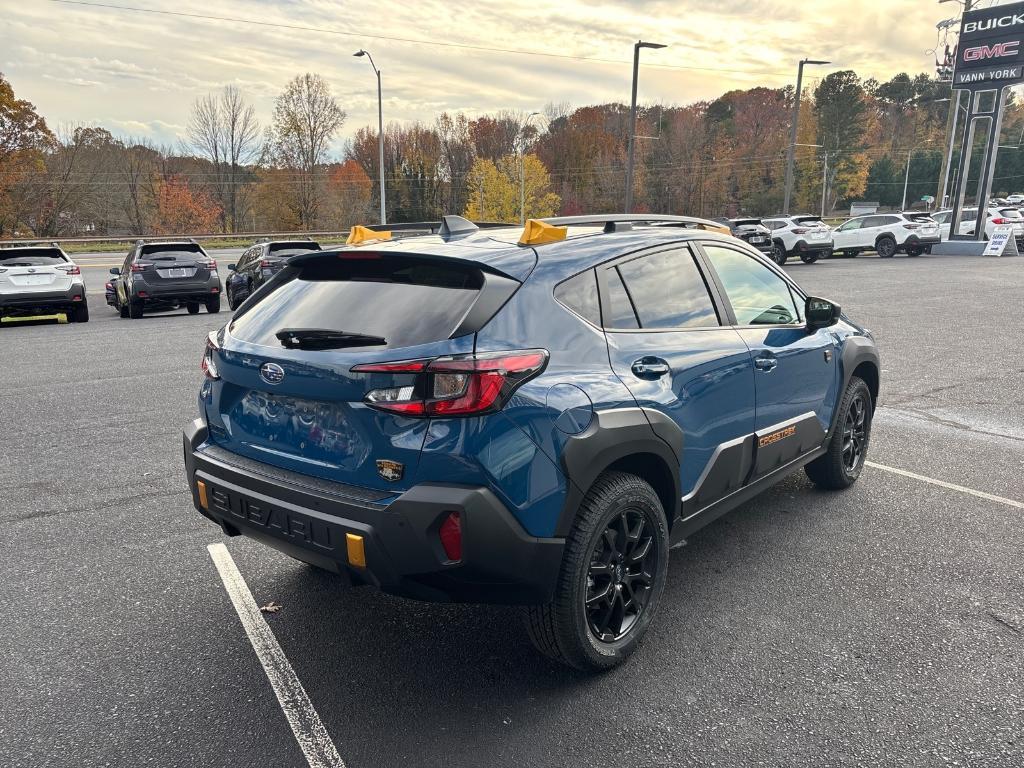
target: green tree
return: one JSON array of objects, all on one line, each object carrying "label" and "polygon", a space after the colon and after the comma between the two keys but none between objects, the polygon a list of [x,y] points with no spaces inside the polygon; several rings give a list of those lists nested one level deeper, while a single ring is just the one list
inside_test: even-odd
[{"label": "green tree", "polygon": [[815,91],[815,112],[817,123],[819,144],[829,153],[830,162],[827,183],[829,194],[826,206],[831,210],[837,201],[850,200],[861,195],[865,188],[868,172],[868,163],[864,154],[865,146],[865,137],[870,127],[870,113],[865,91],[859,77],[851,69],[832,73],[826,76]]},{"label": "green tree", "polygon": [[[477,158],[468,176],[468,204],[464,215],[471,220],[484,221],[518,222],[520,216],[521,195],[520,176],[520,157],[512,155],[500,159],[497,164],[486,158]],[[561,201],[559,195],[551,191],[549,174],[537,156],[531,154],[524,157],[525,177],[525,218],[540,218],[553,216],[560,206]]]}]

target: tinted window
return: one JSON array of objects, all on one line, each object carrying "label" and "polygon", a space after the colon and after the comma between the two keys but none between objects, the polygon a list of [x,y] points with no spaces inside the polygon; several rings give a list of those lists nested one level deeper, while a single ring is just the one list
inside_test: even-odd
[{"label": "tinted window", "polygon": [[556,287],[554,294],[558,301],[578,314],[596,325],[601,326],[599,299],[595,273],[591,270],[566,281]]},{"label": "tinted window", "polygon": [[749,256],[734,250],[707,243],[703,247],[718,274],[735,313],[737,325],[770,325],[795,323],[800,318],[787,282],[765,266]]},{"label": "tinted window", "polygon": [[620,264],[618,268],[632,299],[642,327],[646,329],[658,329],[718,326],[719,322],[709,292],[689,250],[680,248],[645,256]]},{"label": "tinted window", "polygon": [[864,226],[865,219],[853,219],[848,221],[839,227],[839,231],[844,232],[860,229]]},{"label": "tinted window", "polygon": [[620,329],[639,329],[639,323],[629,296],[624,286],[618,269],[613,267],[606,271],[610,305],[610,317],[604,327]]},{"label": "tinted window", "polygon": [[60,250],[55,248],[23,248],[10,251],[0,250],[0,263],[6,267],[17,266],[48,266],[66,263],[67,261]]},{"label": "tinted window", "polygon": [[193,262],[197,260],[207,260],[206,256],[198,244],[155,244],[143,246],[137,260],[142,261],[184,261]]},{"label": "tinted window", "polygon": [[483,284],[483,275],[477,269],[398,257],[343,260],[332,258],[308,263],[296,278],[279,285],[258,304],[232,322],[231,333],[242,340],[271,347],[281,346],[275,333],[286,328],[326,329],[384,337],[388,348],[411,346],[449,338],[473,305]]},{"label": "tinted window", "polygon": [[298,242],[282,242],[270,244],[268,251],[268,256],[272,256],[280,258],[285,258],[307,252],[321,250],[320,246],[316,242],[310,241],[300,241]]}]

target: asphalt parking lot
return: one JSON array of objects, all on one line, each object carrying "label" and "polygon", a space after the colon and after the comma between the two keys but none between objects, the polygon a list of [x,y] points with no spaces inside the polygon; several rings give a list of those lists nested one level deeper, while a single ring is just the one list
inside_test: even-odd
[{"label": "asphalt parking lot", "polygon": [[265,617],[346,767],[395,766],[1024,766],[1024,414],[1020,346],[1024,259],[918,258],[836,260],[788,268],[808,290],[836,300],[875,332],[883,355],[883,392],[865,475],[851,490],[837,495],[816,491],[801,473],[710,526],[674,554],[662,609],[643,647],[625,667],[598,678],[570,673],[540,657],[521,633],[515,609],[418,604],[363,589],[350,590],[278,553],[241,539],[226,540],[193,510],[183,475],[180,432],[194,414],[204,336],[228,317],[178,312],[125,321],[103,304],[102,285],[110,255],[82,258],[93,319],[86,325],[33,324],[0,326],[0,358],[6,381],[0,393],[0,518],[2,522],[0,766],[303,766],[306,762],[206,547],[223,540],[257,602],[283,606]]}]

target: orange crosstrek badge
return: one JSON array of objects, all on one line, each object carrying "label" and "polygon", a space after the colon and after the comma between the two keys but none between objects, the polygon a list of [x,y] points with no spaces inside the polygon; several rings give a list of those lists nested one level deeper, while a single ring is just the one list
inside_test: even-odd
[{"label": "orange crosstrek badge", "polygon": [[759,439],[759,447],[763,448],[792,436],[796,433],[796,426],[791,426],[786,428],[764,436]]},{"label": "orange crosstrek badge", "polygon": [[390,482],[396,482],[402,479],[404,472],[404,464],[392,460],[378,459],[376,463],[379,475],[384,479]]}]

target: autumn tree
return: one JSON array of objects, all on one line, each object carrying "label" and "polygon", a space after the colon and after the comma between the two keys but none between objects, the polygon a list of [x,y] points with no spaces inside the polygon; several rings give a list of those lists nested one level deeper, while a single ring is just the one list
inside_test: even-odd
[{"label": "autumn tree", "polygon": [[293,173],[293,185],[288,198],[302,229],[314,229],[320,209],[320,190],[325,179],[324,168],[331,142],[344,123],[346,115],[334,99],[326,82],[320,75],[307,73],[294,78],[277,98],[272,122],[269,132],[268,151],[271,164]]},{"label": "autumn tree", "polygon": [[[469,176],[469,201],[464,215],[472,221],[518,222],[520,218],[522,189],[521,184],[522,170],[520,157],[511,155],[500,159],[497,163],[485,158],[479,158],[474,164]],[[522,158],[525,175],[525,218],[541,218],[553,216],[558,209],[561,201],[558,195],[551,191],[550,178],[543,164],[535,154]]]},{"label": "autumn tree", "polygon": [[9,82],[0,72],[0,234],[13,233],[24,215],[24,195],[18,199],[10,193],[19,185],[23,185],[44,168],[45,153],[52,145],[54,137],[42,116],[37,113],[33,104],[27,100],[17,99]]},{"label": "autumn tree", "polygon": [[329,228],[337,230],[345,230],[356,224],[364,224],[374,219],[374,184],[360,164],[351,158],[341,163],[330,167],[325,187],[326,194],[325,215]]},{"label": "autumn tree", "polygon": [[191,189],[187,180],[179,177],[172,177],[159,183],[156,193],[156,215],[157,219],[155,230],[156,234],[191,234],[208,233],[215,230],[221,214],[218,204],[206,193]]},{"label": "autumn tree", "polygon": [[815,91],[815,114],[817,119],[818,141],[829,154],[830,160],[827,183],[829,198],[826,202],[826,208],[831,209],[837,200],[847,200],[860,195],[865,188],[868,172],[868,162],[864,152],[865,148],[864,139],[869,129],[869,110],[865,92],[859,77],[851,69],[832,73],[824,77]]},{"label": "autumn tree", "polygon": [[187,133],[190,146],[212,165],[215,195],[222,211],[222,226],[225,231],[238,232],[248,202],[248,186],[254,179],[248,167],[259,158],[260,130],[253,106],[246,103],[239,89],[233,85],[227,85],[218,95],[210,94],[194,101],[188,124]]}]

